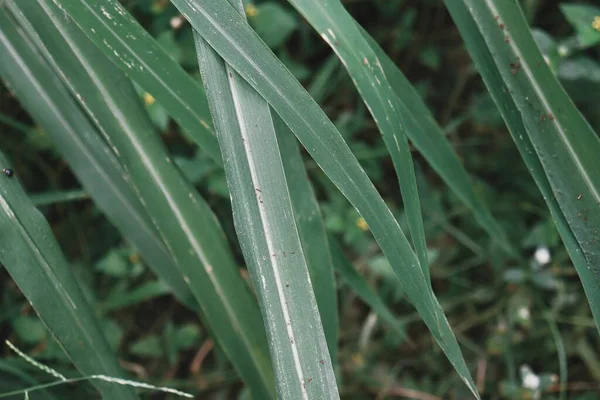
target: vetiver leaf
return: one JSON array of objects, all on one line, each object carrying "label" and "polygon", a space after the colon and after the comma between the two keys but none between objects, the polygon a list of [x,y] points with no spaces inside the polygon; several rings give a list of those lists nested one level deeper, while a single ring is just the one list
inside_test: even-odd
[{"label": "vetiver leaf", "polygon": [[[269,342],[277,383],[277,397],[281,399],[339,399],[335,376],[311,282],[303,247],[298,234],[275,129],[268,103],[231,68],[225,64],[221,58],[199,35],[195,34],[199,62],[220,145],[223,153],[225,169],[232,200],[236,229],[259,299],[269,338]],[[243,13],[242,2],[233,1],[238,10]]]},{"label": "vetiver leaf", "polygon": [[[501,244],[508,248],[506,237],[473,190],[468,176],[448,144],[440,141],[442,133],[429,111],[410,84],[368,34],[361,31],[379,58],[385,73],[393,89],[399,96],[401,107],[397,110],[403,114],[408,136],[427,160],[446,182],[468,206],[472,208],[479,223]],[[162,68],[149,69],[143,72],[154,75],[144,79],[136,78],[137,83],[141,85],[149,92],[154,94],[170,115],[185,127],[192,127],[191,121],[195,120],[210,123],[206,103],[191,100],[205,96],[202,88],[173,61],[166,54],[159,56],[163,59]],[[76,2],[68,2],[62,6],[71,13],[77,23],[79,17],[85,17],[85,24],[78,23],[82,29],[102,51],[120,67],[129,70],[126,64],[131,59],[139,59],[141,63],[152,65],[152,54],[164,53],[163,49],[149,39],[145,41],[146,51],[138,51],[138,46],[123,46],[116,56],[109,40],[96,34],[100,30],[111,29],[106,16],[103,12],[92,12],[87,8],[100,6],[99,2],[77,6]],[[111,20],[122,29],[145,37],[142,30],[120,5],[109,0],[102,4],[107,9],[115,9],[117,13],[109,13]],[[169,88],[165,86],[175,75],[181,86],[186,88],[185,94],[186,104],[183,108],[179,102],[170,101],[159,95]],[[203,147],[204,137],[190,136],[199,146]],[[109,37],[117,35],[109,31]],[[327,65],[335,67],[338,62]],[[405,111],[408,106],[412,113]]]},{"label": "vetiver leaf", "polygon": [[379,59],[386,76],[399,99],[399,112],[403,115],[403,119],[406,124],[406,133],[416,147],[431,166],[455,193],[473,212],[476,219],[480,226],[506,250],[511,253],[515,252],[504,231],[491,214],[486,204],[476,193],[469,176],[437,122],[417,92],[405,76],[378,44],[362,27],[361,32]]},{"label": "vetiver leaf", "polygon": [[117,0],[88,1],[84,0],[53,0],[56,4],[69,13],[89,38],[122,70],[152,95],[181,126],[190,137],[196,143],[213,159],[222,166],[222,162],[217,141],[212,128],[205,95],[197,96],[204,91],[200,84],[192,79],[136,21]]},{"label": "vetiver leaf", "polygon": [[[12,86],[22,104],[54,141],[77,177],[87,189],[97,205],[133,245],[137,247],[148,264],[170,287],[177,298],[189,307],[198,310],[198,306],[182,277],[176,270],[173,262],[167,250],[128,180],[129,176],[123,169],[110,149],[64,86],[26,40],[17,32],[28,32],[36,37],[29,27],[25,26],[19,31],[12,31],[7,47],[10,51],[5,52],[0,70],[7,83]],[[53,28],[53,20],[47,17],[35,1],[19,2],[19,6],[41,30],[40,38],[45,38],[51,46],[60,46],[62,39]],[[55,21],[59,24],[65,21],[60,15]],[[88,92],[85,96],[91,100],[94,92]]]},{"label": "vetiver leaf", "polygon": [[257,304],[239,273],[218,222],[204,201],[173,165],[142,107],[131,83],[118,69],[77,30],[62,30],[61,33],[69,48],[55,46],[52,56],[57,72],[69,78],[68,85],[89,115],[98,125],[129,174],[138,192],[142,203],[151,217],[185,281],[198,301],[204,315],[221,346],[257,398],[271,398],[273,383],[264,331],[256,326],[262,326]]},{"label": "vetiver leaf", "polygon": [[600,140],[572,103],[546,64],[536,45],[518,5],[514,0],[488,1],[483,2],[462,0],[445,2],[508,126],[523,158],[542,192],[584,286],[597,324],[600,330],[600,235],[598,231],[600,222]]},{"label": "vetiver leaf", "polygon": [[378,57],[363,37],[352,19],[339,0],[289,0],[335,52],[344,65],[378,126],[391,156],[399,181],[412,241],[420,264],[426,279],[430,279],[424,230],[421,210],[412,158],[405,132],[404,116],[399,111],[401,105],[386,76]]},{"label": "vetiver leaf", "polygon": [[[329,271],[324,265],[333,265],[340,276],[353,291],[366,303],[401,337],[406,337],[406,333],[398,319],[366,281],[351,265],[334,239],[327,236],[316,197],[303,165],[299,150],[293,135],[278,115],[273,115],[278,141],[295,215],[295,219],[306,255],[317,299],[319,299],[319,289],[322,285],[323,298],[328,295],[327,287],[331,284],[322,284],[328,280]],[[328,310],[329,314],[337,325],[336,297],[330,296],[322,302],[334,310]],[[319,301],[319,308],[325,328],[329,322]],[[324,250],[314,250],[311,254],[311,249],[326,249]],[[316,270],[311,270],[311,261],[313,266]],[[329,330],[325,329],[326,336]]]},{"label": "vetiver leaf", "polygon": [[[103,335],[93,310],[88,303],[69,267],[47,223],[23,191],[16,177],[11,178],[3,174],[0,178],[0,260],[47,327],[82,374],[87,375],[99,374],[115,377],[121,377],[122,372]],[[131,388],[104,382],[93,382],[105,398],[114,399],[136,399],[135,393]],[[7,54],[7,30],[15,27],[0,8],[0,54]],[[0,167],[5,168],[10,167],[6,158],[0,152]]]},{"label": "vetiver leaf", "polygon": [[225,2],[203,2],[187,0],[172,0],[193,26],[227,63],[233,67],[254,89],[262,95],[296,135],[317,163],[355,207],[368,224],[399,278],[399,282],[455,368],[468,386],[476,394],[476,389],[455,338],[439,304],[431,290],[414,252],[399,225],[333,124],[298,82],[230,5]]},{"label": "vetiver leaf", "polygon": [[336,288],[334,276],[334,265],[331,252],[330,245],[314,190],[308,178],[296,139],[293,134],[277,114],[272,113],[272,115],[288,187],[296,224],[304,252],[323,325],[331,357],[335,364],[337,358],[338,318]]}]

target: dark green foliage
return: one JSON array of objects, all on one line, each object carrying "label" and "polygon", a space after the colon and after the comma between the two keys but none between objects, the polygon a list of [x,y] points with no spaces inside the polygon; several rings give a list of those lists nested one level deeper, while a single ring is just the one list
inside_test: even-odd
[{"label": "dark green foliage", "polygon": [[[375,0],[342,2],[353,18],[373,37],[394,63],[382,62],[386,78],[393,84],[403,112],[418,113],[420,96],[432,114],[420,113],[422,120],[403,120],[406,127],[444,137],[468,173],[456,170],[453,157],[431,162],[427,143],[409,136],[425,233],[427,257],[432,286],[454,332],[475,383],[484,399],[525,399],[540,393],[543,399],[595,399],[600,379],[600,338],[582,285],[547,205],[470,56],[448,11],[440,1]],[[182,279],[167,282],[154,274],[161,269],[142,257],[142,247],[128,240],[119,222],[95,196],[79,171],[69,169],[62,145],[27,113],[12,93],[8,80],[0,90],[0,149],[9,159],[1,166],[0,184],[21,182],[50,225],[86,300],[94,305],[104,336],[131,378],[155,382],[194,393],[199,398],[235,398],[248,394],[228,356],[193,310],[198,307],[188,292],[172,294]],[[399,286],[398,278],[362,218],[303,149],[302,154],[332,244],[337,286],[330,299],[338,298],[338,317],[334,307],[327,309],[329,341],[337,339],[338,384],[342,398],[365,399],[415,395],[419,398],[465,399],[471,396]],[[194,131],[208,109],[204,99],[192,102],[201,86],[191,26],[168,1],[120,0],[172,59],[161,58],[161,66],[179,65],[192,79],[175,76],[170,84],[182,93],[151,93],[148,82],[131,73],[139,100],[177,168],[176,173],[196,188],[217,217],[229,246],[246,284],[251,285],[234,227],[228,186],[212,125]],[[245,2],[249,23],[327,113],[406,233],[411,232],[393,162],[381,134],[343,65],[309,23],[285,0]],[[523,0],[521,4],[545,60],[596,133],[600,131],[600,31],[594,28],[594,15],[600,16],[597,3]],[[0,268],[0,340],[9,339],[29,354],[64,373],[76,375],[68,359],[4,268]],[[0,365],[0,393],[49,381],[49,377],[3,350]],[[31,399],[78,398],[97,395],[91,384],[32,394]],[[300,232],[304,247],[326,239],[318,225],[306,225],[319,233]],[[162,257],[170,251],[152,227],[148,236],[154,251]],[[394,75],[393,64],[399,67],[414,88],[402,90],[402,78]],[[172,103],[192,104],[188,113],[172,114]],[[523,73],[517,62],[505,65],[509,73]],[[136,197],[133,207],[150,223]],[[306,190],[303,179],[289,190]],[[555,117],[546,113],[537,117],[545,123]],[[81,111],[83,126],[93,121]],[[114,184],[128,185],[129,174]],[[328,276],[322,290],[333,287]],[[97,146],[110,152],[110,142]],[[574,205],[590,199],[574,197]],[[297,156],[294,142],[286,145]],[[133,186],[123,191],[135,197]],[[339,318],[339,339],[334,330]],[[534,391],[527,385],[539,382]]]}]

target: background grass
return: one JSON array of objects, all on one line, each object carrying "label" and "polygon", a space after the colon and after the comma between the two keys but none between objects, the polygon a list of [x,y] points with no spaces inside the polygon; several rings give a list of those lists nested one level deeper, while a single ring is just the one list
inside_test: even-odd
[{"label": "background grass", "polygon": [[[599,338],[584,293],[539,191],[528,172],[447,11],[438,1],[354,1],[343,2],[352,16],[371,34],[417,88],[468,170],[477,179],[476,186],[519,254],[511,258],[480,229],[469,210],[444,184],[419,153],[413,153],[425,226],[432,284],[449,319],[481,393],[486,398],[530,398],[534,394],[522,385],[529,370],[541,378],[544,398],[597,399],[600,376]],[[85,195],[72,196],[81,188],[45,132],[37,128],[4,86],[0,95],[0,145],[29,193],[38,196],[40,206],[89,299],[96,304],[105,333],[131,376],[196,392],[200,398],[235,398],[244,393],[236,373],[197,316],[172,298],[131,247]],[[400,329],[374,313],[343,280],[338,279],[339,319],[339,383],[342,397],[356,399],[398,397],[467,399],[468,393],[404,296],[390,267],[363,220],[312,161],[306,161],[329,234],[396,317]],[[345,70],[316,32],[285,1],[266,1],[245,7],[250,23],[331,117],[404,229],[408,229],[392,161],[380,134]],[[600,110],[597,105],[600,82],[598,42],[576,41],[574,36],[586,34],[569,8],[555,2],[530,0],[522,2],[531,26],[541,29],[537,35],[551,65],[596,132],[600,131]],[[138,93],[177,166],[199,190],[221,222],[230,243],[237,246],[224,172],[209,157],[197,150],[154,98],[139,88]],[[0,271],[0,337],[9,339],[51,365],[68,370],[70,365],[4,269]],[[199,80],[192,30],[168,1],[123,1],[125,6],[184,69]],[[0,361],[0,392],[8,390],[17,372],[45,380],[20,361],[6,357]],[[540,249],[548,249],[551,257],[545,266],[536,261]],[[244,264],[240,248],[234,248],[238,264]],[[93,392],[80,385],[77,396]],[[558,381],[567,383],[561,392]]]}]

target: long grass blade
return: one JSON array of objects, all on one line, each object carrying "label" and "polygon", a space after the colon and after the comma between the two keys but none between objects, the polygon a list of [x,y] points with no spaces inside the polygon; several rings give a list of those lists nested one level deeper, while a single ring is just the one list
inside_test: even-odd
[{"label": "long grass blade", "polygon": [[[232,68],[227,66],[220,57],[197,33],[195,37],[199,61],[208,98],[225,162],[225,169],[232,199],[236,229],[260,302],[269,338],[269,342],[276,378],[278,399],[339,399],[335,376],[311,283],[306,259],[294,219],[294,213],[269,105]],[[243,8],[240,2],[234,5],[243,13]]]},{"label": "long grass blade", "polygon": [[[143,79],[136,77],[136,82],[153,94],[171,116],[187,129],[193,129],[192,121],[196,120],[196,124],[211,124],[205,101],[192,101],[205,95],[202,88],[173,61],[165,54],[163,49],[148,38],[144,39],[140,49],[136,46],[123,46],[121,37],[112,39],[117,34],[112,31],[112,24],[120,26],[123,31],[134,32],[134,37],[145,36],[141,28],[117,2],[108,1],[101,4],[109,11],[110,21],[100,8],[100,3],[83,4],[75,2],[61,3],[80,27],[101,50],[119,66],[129,72],[127,65],[131,59],[138,59],[140,64],[153,65],[152,54],[160,54],[162,68],[150,68],[139,72],[152,75]],[[397,111],[402,114],[406,125],[406,132],[417,148],[448,185],[473,211],[477,220],[485,230],[505,248],[510,249],[505,234],[490,214],[480,197],[476,195],[469,178],[431,114],[417,93],[395,65],[370,36],[361,30],[378,58],[393,89],[399,97],[401,107]],[[160,94],[169,90],[167,83],[175,76],[179,84],[187,89],[181,97],[186,99],[185,106]],[[191,138],[201,147],[207,148],[203,145],[204,139],[192,134]],[[106,37],[95,33],[108,30]],[[336,67],[337,63],[329,62],[328,68]],[[89,7],[97,7],[95,12],[90,12]],[[120,51],[115,54],[115,46],[119,46]]]},{"label": "long grass blade", "polygon": [[261,322],[258,306],[238,270],[219,224],[209,207],[173,165],[142,107],[130,81],[72,25],[62,27],[61,38],[68,46],[55,46],[48,56],[52,57],[54,66],[83,108],[105,136],[113,152],[129,174],[142,203],[174,260],[176,268],[200,305],[202,313],[223,349],[257,398],[270,398],[273,386],[264,331],[256,328]]},{"label": "long grass blade", "polygon": [[364,218],[399,278],[400,284],[461,377],[473,393],[477,392],[456,340],[439,304],[433,293],[416,256],[399,225],[333,124],[298,82],[230,5],[225,2],[204,2],[188,0],[172,0],[175,5],[209,44],[230,65],[260,94],[281,117],[318,164]]},{"label": "long grass blade", "polygon": [[[39,211],[35,208],[15,177],[2,176],[0,184],[0,260],[47,327],[82,374],[102,374],[119,378],[122,373],[95,317],[94,311],[89,305],[52,234],[52,230]],[[118,399],[136,399],[133,390],[117,385],[99,382],[95,386],[105,398]],[[5,32],[12,27],[11,22],[0,9],[0,53],[5,54],[7,36]],[[8,161],[0,152],[0,165],[8,169]]]},{"label": "long grass blade", "polygon": [[297,141],[293,134],[277,114],[272,113],[273,120],[291,200],[296,224],[304,252],[323,325],[331,357],[335,364],[337,358],[338,316],[336,290],[334,275],[334,265],[331,252],[330,245],[314,190],[308,178]]},{"label": "long grass blade", "polygon": [[450,188],[472,211],[477,222],[493,239],[509,253],[514,254],[515,250],[501,227],[490,212],[488,207],[482,198],[477,194],[470,177],[454,151],[451,144],[418,93],[401,71],[371,36],[364,29],[360,28],[363,35],[380,61],[384,72],[399,100],[399,107],[398,112],[402,114],[406,127],[406,133],[411,141],[427,161]]},{"label": "long grass blade", "polygon": [[514,0],[491,1],[477,1],[464,0],[445,2],[465,41],[470,52],[506,122],[521,154],[543,195],[579,275],[589,300],[597,325],[600,330],[600,311],[598,304],[600,297],[600,237],[598,231],[600,218],[600,140],[573,104],[543,59],[519,6]]},{"label": "long grass blade", "polygon": [[321,36],[337,55],[348,72],[379,128],[392,159],[399,181],[413,245],[425,277],[429,281],[430,277],[424,229],[412,157],[408,144],[406,133],[406,125],[403,114],[399,112],[401,105],[386,76],[379,58],[364,38],[354,22],[339,0],[289,0]]},{"label": "long grass blade", "polygon": [[[76,176],[93,198],[96,204],[129,241],[139,249],[144,259],[157,275],[167,283],[177,298],[189,307],[197,310],[198,306],[181,274],[177,273],[171,257],[128,180],[129,176],[119,163],[111,150],[65,87],[44,62],[27,38],[19,36],[18,32],[28,33],[44,50],[41,38],[47,39],[52,46],[60,46],[62,39],[53,28],[54,24],[37,6],[36,1],[18,3],[25,15],[13,8],[19,18],[25,25],[18,31],[13,31],[5,53],[0,70],[3,77],[16,93],[22,104],[53,140]],[[39,35],[34,31],[26,16],[41,30]]]},{"label": "long grass blade", "polygon": [[135,20],[117,0],[88,1],[84,0],[52,0],[70,15],[95,45],[99,48],[125,73],[151,94],[169,113],[180,125],[193,141],[201,147],[217,164],[222,165],[222,160],[212,125],[205,95],[197,96],[204,91],[200,84],[191,78]]}]

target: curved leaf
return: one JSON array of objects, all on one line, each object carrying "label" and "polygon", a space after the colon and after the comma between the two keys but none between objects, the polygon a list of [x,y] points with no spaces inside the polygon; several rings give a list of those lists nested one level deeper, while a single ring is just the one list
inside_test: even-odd
[{"label": "curved leaf", "polygon": [[[53,65],[88,114],[105,136],[112,150],[129,175],[142,204],[151,218],[175,263],[176,269],[199,303],[203,314],[224,351],[258,398],[268,398],[272,389],[272,379],[264,330],[255,328],[261,321],[257,304],[240,275],[217,219],[204,201],[173,165],[142,107],[131,83],[125,76],[73,26],[58,25],[62,39],[67,46],[54,44],[52,55]],[[51,3],[46,2],[41,4],[51,10]]]},{"label": "curved leaf", "polygon": [[[49,330],[81,373],[85,375],[101,374],[118,378],[122,376],[122,372],[103,335],[93,310],[87,302],[60,249],[49,226],[41,214],[33,205],[22,189],[15,177],[10,178],[3,175],[0,180],[0,260]],[[102,382],[95,382],[96,387],[104,397],[114,399],[136,399],[134,390],[119,385]],[[6,50],[7,31],[13,26],[0,8],[0,54],[5,54]],[[8,166],[8,160],[0,152],[0,166]]]},{"label": "curved leaf", "polygon": [[[11,38],[11,51],[6,53],[3,59],[2,74],[8,83],[14,88],[21,103],[50,136],[76,176],[89,192],[96,204],[131,243],[139,249],[144,259],[157,275],[167,283],[177,298],[193,310],[199,308],[181,275],[176,273],[172,259],[128,180],[130,179],[110,149],[64,86],[27,42],[13,34]],[[41,30],[39,37],[32,27],[23,26],[22,31],[28,33],[44,51],[43,37],[54,49],[59,49],[63,38],[53,28],[55,23],[43,13],[36,2],[17,2],[24,14],[18,15],[23,23],[28,24],[27,16]],[[92,96],[94,92],[88,92],[85,97]]]},{"label": "curved leaf", "polygon": [[333,124],[298,82],[230,5],[225,2],[204,2],[188,0],[171,0],[201,35],[218,53],[230,65],[259,93],[281,117],[294,133],[316,162],[349,200],[366,221],[397,275],[401,286],[417,309],[437,341],[472,392],[476,394],[476,388],[470,376],[457,342],[438,302],[433,293],[416,256],[399,225]]},{"label": "curved leaf", "polygon": [[506,122],[523,158],[542,193],[579,275],[589,300],[597,325],[600,330],[600,235],[598,231],[600,222],[600,140],[573,104],[545,62],[517,3],[513,0],[491,1],[478,1],[463,0],[445,2],[465,41],[470,52]]},{"label": "curved leaf", "polygon": [[399,99],[399,110],[406,124],[406,134],[427,161],[455,194],[473,211],[475,218],[482,228],[507,251],[512,254],[516,253],[502,228],[494,218],[482,198],[477,195],[470,177],[446,137],[443,131],[417,92],[400,70],[378,44],[362,27],[361,32],[380,60],[383,70]]},{"label": "curved leaf", "polygon": [[386,76],[379,58],[361,34],[354,22],[339,0],[289,0],[307,20],[335,52],[344,65],[378,126],[391,156],[399,181],[412,241],[420,264],[426,279],[430,281],[430,276],[423,222],[412,157],[405,132],[406,127],[403,114],[399,112],[401,105]]},{"label": "curved leaf", "polygon": [[217,164],[222,165],[222,161],[216,138],[212,129],[208,106],[202,87],[187,74],[167,53],[135,20],[117,0],[88,1],[84,0],[52,0],[60,7],[70,14],[91,41],[107,55],[112,62],[153,96],[181,126],[184,130]]}]

